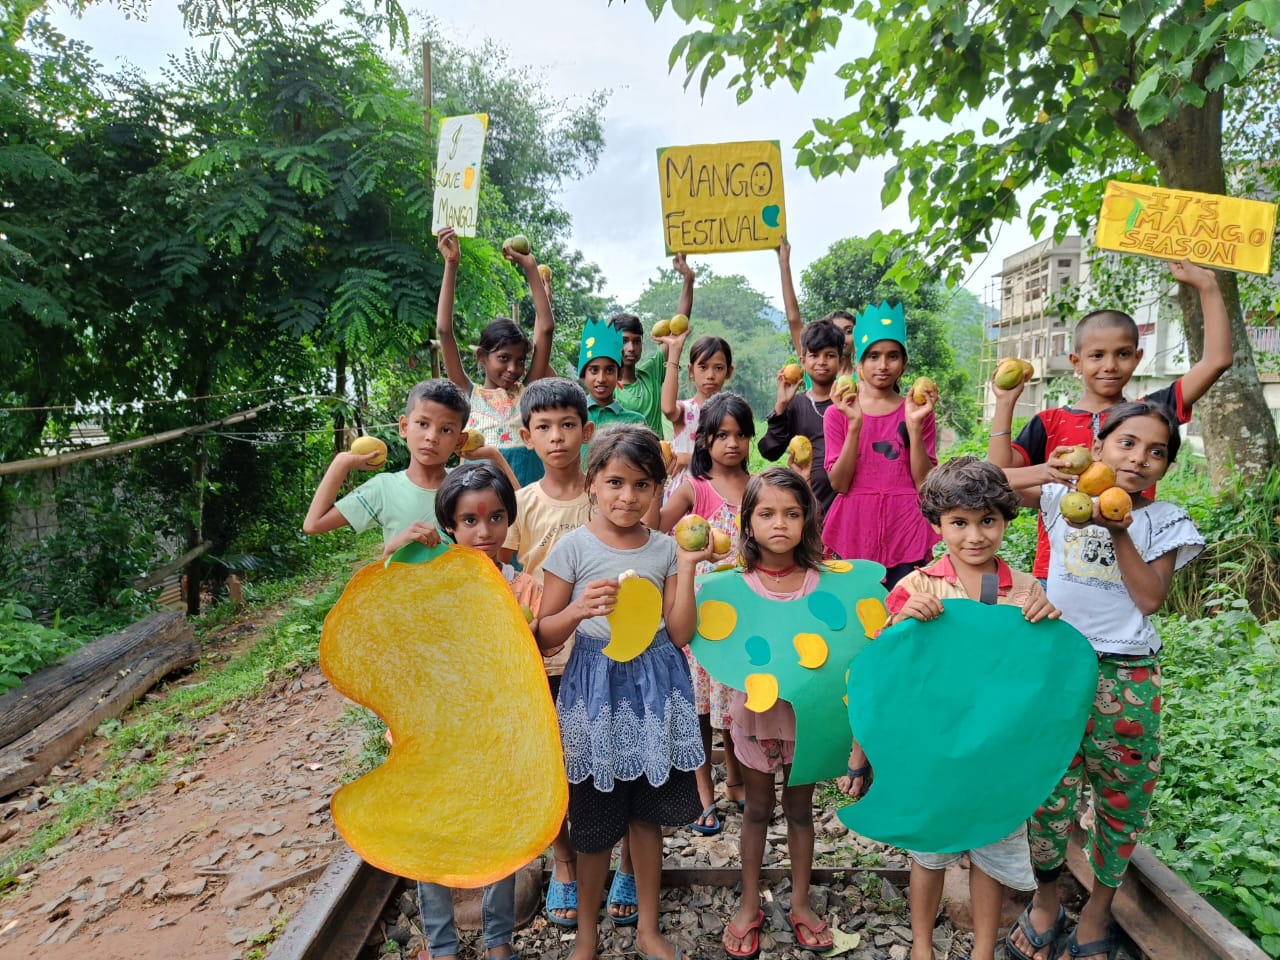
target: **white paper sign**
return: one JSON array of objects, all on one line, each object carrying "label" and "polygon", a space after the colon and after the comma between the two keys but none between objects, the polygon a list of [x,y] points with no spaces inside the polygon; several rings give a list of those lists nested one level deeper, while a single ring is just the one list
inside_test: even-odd
[{"label": "white paper sign", "polygon": [[438,234],[443,227],[453,227],[459,236],[472,237],[476,235],[482,156],[488,121],[488,114],[472,114],[441,119],[433,204],[432,234]]}]

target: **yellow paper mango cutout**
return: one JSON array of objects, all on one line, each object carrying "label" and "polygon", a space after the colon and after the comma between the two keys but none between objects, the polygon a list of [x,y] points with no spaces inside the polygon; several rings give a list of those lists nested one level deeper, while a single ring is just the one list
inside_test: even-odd
[{"label": "yellow paper mango cutout", "polygon": [[470,165],[464,170],[463,177],[463,190],[470,190],[475,182],[476,176],[476,169],[475,165]]},{"label": "yellow paper mango cutout", "polygon": [[614,610],[607,618],[610,625],[611,639],[601,652],[615,661],[625,662],[633,659],[646,650],[654,639],[660,625],[662,616],[662,595],[657,586],[647,579],[628,571],[619,578],[619,589]]},{"label": "yellow paper mango cutout", "polygon": [[847,573],[853,569],[853,565],[849,561],[832,559],[825,562],[825,566],[829,571],[837,573]]},{"label": "yellow paper mango cutout", "polygon": [[330,802],[335,826],[352,849],[371,865],[400,876],[471,889],[506,877],[539,855],[555,837],[567,808],[567,788],[557,720],[537,647],[512,592],[493,563],[474,549],[443,546],[421,551],[427,562],[373,564],[356,573],[325,620],[319,648],[321,667],[338,692],[374,711],[389,725],[394,742],[388,759],[376,770],[339,789]]},{"label": "yellow paper mango cutout", "polygon": [[815,633],[797,633],[793,639],[793,644],[799,656],[799,664],[803,667],[814,669],[820,668],[827,660],[829,652],[828,646],[823,637]]},{"label": "yellow paper mango cutout", "polygon": [[778,679],[770,673],[755,673],[747,676],[745,680],[745,692],[747,696],[745,706],[754,712],[763,713],[772,707],[777,701],[779,693]]},{"label": "yellow paper mango cutout", "polygon": [[702,603],[698,609],[698,631],[704,638],[714,641],[722,640],[732,634],[737,624],[737,611],[727,602],[710,600]]},{"label": "yellow paper mango cutout", "polygon": [[865,598],[858,601],[855,607],[856,616],[863,627],[867,637],[874,639],[887,622],[888,614],[882,601],[875,598]]}]

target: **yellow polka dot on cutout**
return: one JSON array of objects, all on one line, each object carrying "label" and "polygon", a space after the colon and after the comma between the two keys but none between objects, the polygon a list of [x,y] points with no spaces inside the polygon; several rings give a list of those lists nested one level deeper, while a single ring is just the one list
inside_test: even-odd
[{"label": "yellow polka dot on cutout", "polygon": [[702,603],[699,607],[698,631],[706,640],[717,641],[722,640],[732,634],[737,624],[737,612],[731,605],[722,601],[709,600]]}]

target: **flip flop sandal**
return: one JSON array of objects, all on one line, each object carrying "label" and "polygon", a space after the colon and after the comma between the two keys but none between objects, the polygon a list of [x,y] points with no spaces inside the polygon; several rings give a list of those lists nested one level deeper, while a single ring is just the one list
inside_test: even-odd
[{"label": "flip flop sandal", "polygon": [[[638,907],[638,901],[634,875],[618,869],[614,874],[607,900],[607,907],[624,906]],[[638,909],[629,915],[617,916],[609,909],[609,915],[614,924],[620,926],[629,926],[636,925],[638,921]]]},{"label": "flip flop sandal", "polygon": [[1060,905],[1053,926],[1043,931],[1037,931],[1033,928],[1030,917],[1032,905],[1028,904],[1016,922],[1016,927],[1021,930],[1032,949],[1032,954],[1023,953],[1012,941],[1011,934],[1006,936],[1006,953],[1015,960],[1034,960],[1034,954],[1055,941],[1061,933],[1065,920],[1065,909]]},{"label": "flip flop sandal", "polygon": [[[815,953],[821,954],[833,951],[835,947],[834,940],[830,943],[824,944],[814,944],[809,941],[829,929],[827,921],[821,921],[816,925],[811,925],[804,921],[796,918],[793,913],[788,912],[787,917],[798,946],[805,950]],[[806,931],[807,936],[803,939],[800,933],[801,928]]]},{"label": "flip flop sandal", "polygon": [[719,834],[723,828],[716,813],[717,807],[714,802],[705,808],[698,818],[698,820],[704,820],[710,817],[713,822],[709,825],[705,825],[696,821],[689,825],[691,829],[700,834],[707,836],[713,836]]},{"label": "flip flop sandal", "polygon": [[856,799],[860,799],[866,795],[870,788],[872,781],[872,767],[868,764],[857,768],[847,767],[847,776],[852,780],[860,777],[865,779],[863,785],[856,795]]},{"label": "flip flop sandal", "polygon": [[557,910],[578,909],[577,881],[564,882],[557,880],[553,876],[550,881],[546,898],[545,915],[548,921],[560,927],[573,929],[578,926],[577,918],[566,918],[555,915],[552,911]]},{"label": "flip flop sandal", "polygon": [[1078,929],[1073,929],[1068,936],[1064,950],[1057,956],[1076,958],[1094,956],[1100,954],[1104,955],[1107,960],[1115,960],[1119,947],[1116,924],[1110,923],[1106,936],[1101,939],[1079,945],[1077,938]]},{"label": "flip flop sandal", "polygon": [[748,924],[744,930],[740,931],[734,928],[731,922],[726,924],[725,931],[730,935],[740,940],[750,938],[751,947],[742,952],[736,952],[725,943],[722,934],[722,945],[727,955],[736,960],[754,960],[760,953],[761,928],[766,917],[762,908],[754,921]]}]

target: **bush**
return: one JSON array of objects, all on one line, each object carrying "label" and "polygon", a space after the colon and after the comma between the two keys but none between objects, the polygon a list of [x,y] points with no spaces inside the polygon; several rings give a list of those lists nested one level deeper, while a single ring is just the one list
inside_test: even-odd
[{"label": "bush", "polygon": [[1280,666],[1277,656],[1280,623],[1259,624],[1242,598],[1225,603],[1219,615],[1211,619],[1164,618],[1159,626],[1166,645],[1162,656],[1166,705],[1163,715],[1163,771],[1154,798],[1152,827],[1144,838],[1158,856],[1273,957],[1280,957],[1280,855],[1274,841],[1280,834]]}]

